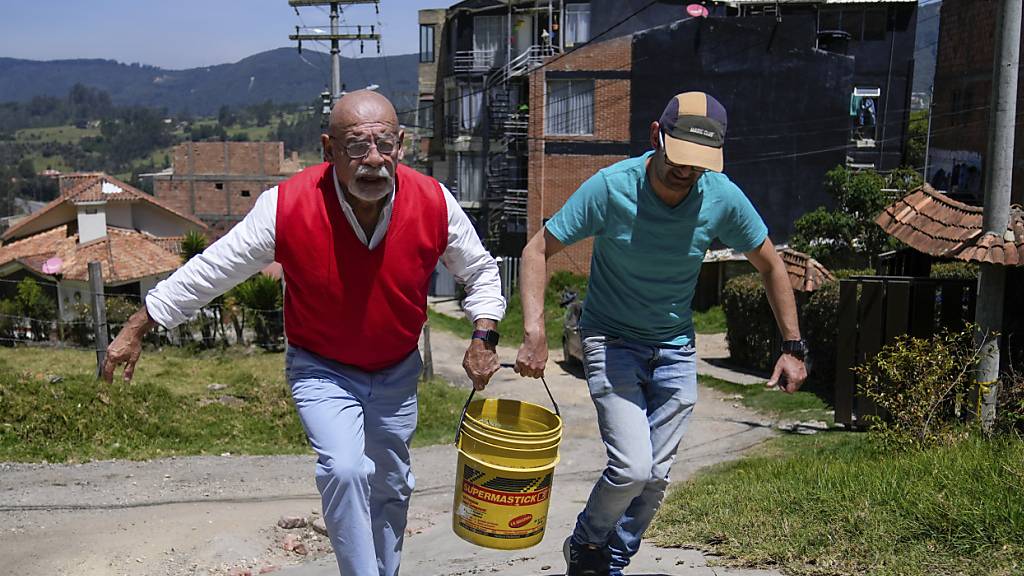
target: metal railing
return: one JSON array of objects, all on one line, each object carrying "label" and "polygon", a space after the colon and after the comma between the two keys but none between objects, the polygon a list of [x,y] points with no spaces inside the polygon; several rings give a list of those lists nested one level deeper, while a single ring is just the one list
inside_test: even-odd
[{"label": "metal railing", "polygon": [[468,51],[459,51],[455,52],[452,62],[453,72],[457,74],[483,74],[489,72],[498,64],[497,60],[498,50],[470,50]]}]

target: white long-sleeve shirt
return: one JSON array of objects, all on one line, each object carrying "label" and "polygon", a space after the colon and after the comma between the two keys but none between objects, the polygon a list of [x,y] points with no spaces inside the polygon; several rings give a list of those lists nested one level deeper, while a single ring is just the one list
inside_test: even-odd
[{"label": "white long-sleeve shirt", "polygon": [[[149,316],[164,328],[172,328],[184,322],[212,300],[274,262],[278,190],[276,186],[261,194],[253,208],[243,220],[201,254],[194,257],[148,293],[145,300]],[[466,285],[467,295],[463,305],[471,321],[479,319],[502,320],[506,302],[501,294],[500,278],[495,260],[484,248],[468,218],[450,192],[441,184],[446,203],[448,216],[448,244],[440,260],[457,280]],[[391,219],[394,195],[402,191],[395,190],[387,199],[371,238],[367,238],[343,192],[332,169],[336,194],[346,218],[361,242],[372,250],[383,240]]]}]

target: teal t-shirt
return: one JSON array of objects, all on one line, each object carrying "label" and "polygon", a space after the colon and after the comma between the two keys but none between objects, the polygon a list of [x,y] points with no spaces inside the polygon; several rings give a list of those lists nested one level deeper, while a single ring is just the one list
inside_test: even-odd
[{"label": "teal t-shirt", "polygon": [[767,238],[767,226],[743,193],[724,173],[706,172],[683,201],[671,208],[658,198],[649,184],[645,165],[650,153],[625,160],[601,170],[581,185],[560,210],[546,223],[547,230],[563,244],[569,245],[587,237],[595,237],[588,291],[580,324],[581,328],[652,344],[686,345],[694,341],[691,302],[704,256],[712,241],[717,238],[734,250],[745,252],[758,248]]}]

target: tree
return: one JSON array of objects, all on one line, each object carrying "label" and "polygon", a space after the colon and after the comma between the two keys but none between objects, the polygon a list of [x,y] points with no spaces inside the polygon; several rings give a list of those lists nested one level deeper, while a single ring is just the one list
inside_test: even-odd
[{"label": "tree", "polygon": [[17,293],[14,300],[17,311],[24,318],[29,319],[34,339],[39,340],[46,340],[49,335],[49,322],[56,318],[56,303],[44,293],[42,289],[36,281],[29,277],[19,282],[17,286]]},{"label": "tree", "polygon": [[218,123],[224,127],[229,127],[233,125],[237,122],[237,116],[228,105],[222,105],[218,112]]},{"label": "tree", "polygon": [[181,244],[182,259],[183,263],[187,262],[196,256],[200,254],[206,249],[208,242],[205,236],[201,233],[194,230],[190,230],[183,237]]},{"label": "tree", "polygon": [[237,286],[233,292],[233,295],[250,316],[252,320],[252,325],[256,333],[256,343],[265,348],[273,348],[281,335],[283,327],[280,321],[280,310],[283,294],[280,281],[272,277],[261,274],[257,274]]},{"label": "tree", "polygon": [[923,169],[925,162],[926,148],[929,125],[928,110],[918,110],[911,112],[910,122],[908,128],[908,137],[905,151],[904,164],[915,169]]},{"label": "tree", "polygon": [[830,268],[858,268],[874,265],[877,255],[898,245],[898,241],[888,236],[873,220],[890,203],[921,183],[921,177],[910,168],[897,169],[885,176],[872,170],[854,171],[841,165],[826,173],[825,189],[835,200],[835,209],[820,207],[800,217],[795,223],[795,233],[790,240],[795,248],[808,254]]},{"label": "tree", "polygon": [[36,175],[34,164],[31,158],[23,158],[18,164],[17,168],[18,176],[23,179],[27,179],[34,178]]},{"label": "tree", "polygon": [[[183,264],[200,254],[206,249],[208,242],[203,234],[194,230],[190,230],[184,236],[181,243],[181,252]],[[217,321],[211,324],[208,320],[205,307],[200,308],[198,316],[204,347],[211,347],[216,337],[216,327],[219,322],[220,296],[210,303]],[[188,330],[186,324],[182,324],[180,335],[183,339],[191,340],[192,335]]]}]

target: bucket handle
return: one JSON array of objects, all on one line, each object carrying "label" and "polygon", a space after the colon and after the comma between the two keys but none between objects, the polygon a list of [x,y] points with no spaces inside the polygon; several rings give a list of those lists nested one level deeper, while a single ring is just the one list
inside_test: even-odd
[{"label": "bucket handle", "polygon": [[[468,407],[473,399],[476,389],[473,388],[469,396],[462,409],[459,422],[456,433],[454,443],[458,445],[462,427]],[[543,376],[541,376],[541,380],[550,399],[554,408],[555,414],[560,417],[560,410]],[[508,363],[501,363],[500,366],[506,368],[510,368],[514,366],[514,364]]]}]

